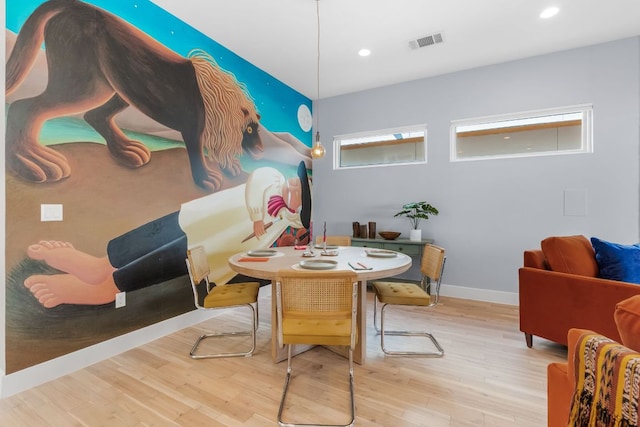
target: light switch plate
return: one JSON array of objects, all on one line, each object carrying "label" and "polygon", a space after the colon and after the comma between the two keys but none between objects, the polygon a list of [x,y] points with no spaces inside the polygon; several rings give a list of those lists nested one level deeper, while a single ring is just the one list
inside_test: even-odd
[{"label": "light switch plate", "polygon": [[120,308],[126,306],[126,292],[119,292],[121,293],[117,293],[115,297],[115,306],[116,308]]},{"label": "light switch plate", "polygon": [[41,222],[50,221],[63,221],[63,204],[41,204]]}]

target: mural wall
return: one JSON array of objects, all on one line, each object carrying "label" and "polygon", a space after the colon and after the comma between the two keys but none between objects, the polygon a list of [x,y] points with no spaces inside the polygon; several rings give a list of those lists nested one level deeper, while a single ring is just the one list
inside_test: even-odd
[{"label": "mural wall", "polygon": [[[311,101],[268,75],[148,1],[7,1],[6,128],[6,372],[10,373],[194,309],[184,258],[187,247],[203,244],[208,254],[212,281],[223,284],[235,279],[225,260],[235,252],[308,240],[311,203],[309,181],[311,134]],[[127,306],[115,309],[114,300],[118,292],[126,292]],[[41,205],[62,205],[62,221],[54,211]],[[215,9],[215,3],[203,3],[203,8]]]}]

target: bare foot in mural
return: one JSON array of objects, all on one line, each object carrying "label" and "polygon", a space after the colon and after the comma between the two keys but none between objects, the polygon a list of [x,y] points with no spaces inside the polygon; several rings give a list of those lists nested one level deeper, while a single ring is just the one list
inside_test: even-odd
[{"label": "bare foot in mural", "polygon": [[111,277],[100,284],[89,284],[72,275],[66,274],[58,275],[34,275],[27,278],[23,285],[28,288],[41,305],[47,308],[51,308],[61,304],[101,305],[115,301],[115,296],[119,291]]},{"label": "bare foot in mural", "polygon": [[74,248],[71,243],[62,241],[40,241],[39,243],[31,245],[27,248],[27,253],[30,258],[45,261],[49,266],[73,275],[77,277],[82,281],[88,284],[96,285],[100,284],[110,277],[115,269],[111,266],[107,257],[100,258],[80,251]]}]

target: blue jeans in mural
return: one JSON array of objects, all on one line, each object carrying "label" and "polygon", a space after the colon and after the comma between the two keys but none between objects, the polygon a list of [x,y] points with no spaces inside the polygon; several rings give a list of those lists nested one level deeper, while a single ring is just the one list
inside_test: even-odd
[{"label": "blue jeans in mural", "polygon": [[187,274],[185,260],[187,249],[187,237],[178,224],[178,218],[179,212],[175,212],[145,224],[111,240],[107,246],[107,254],[111,265],[117,269],[113,274],[116,286],[122,291],[129,292],[166,281]]}]

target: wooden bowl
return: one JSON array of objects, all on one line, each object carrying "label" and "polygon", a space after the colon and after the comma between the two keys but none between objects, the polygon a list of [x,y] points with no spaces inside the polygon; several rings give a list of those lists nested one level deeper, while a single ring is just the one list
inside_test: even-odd
[{"label": "wooden bowl", "polygon": [[378,234],[382,237],[387,240],[394,240],[400,236],[401,234],[401,232],[389,231],[380,231]]}]

